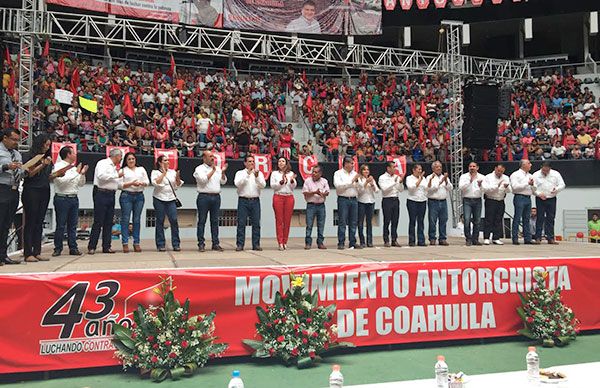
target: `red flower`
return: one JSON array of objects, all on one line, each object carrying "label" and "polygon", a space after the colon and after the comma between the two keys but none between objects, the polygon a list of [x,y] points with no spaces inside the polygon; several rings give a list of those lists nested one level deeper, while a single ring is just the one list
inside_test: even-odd
[{"label": "red flower", "polygon": [[286,317],[282,317],[281,320],[282,323],[286,323],[287,322],[287,318]]},{"label": "red flower", "polygon": [[194,331],[196,329],[195,326],[189,326],[189,330],[192,331]]},{"label": "red flower", "polygon": [[273,324],[272,326],[272,322],[271,324],[270,322],[266,324],[267,329],[268,328],[272,328]]},{"label": "red flower", "polygon": [[137,328],[137,325],[134,321],[131,325],[132,330],[133,329]]},{"label": "red flower", "polygon": [[157,356],[152,356],[151,358],[151,362],[154,363],[158,362],[158,360]]},{"label": "red flower", "polygon": [[284,341],[284,336],[282,335],[276,338],[277,342],[281,342],[280,343]]},{"label": "red flower", "polygon": [[133,338],[131,339],[136,339],[137,337],[137,333],[133,332],[131,336]]},{"label": "red flower", "polygon": [[168,340],[163,343],[167,346],[171,346],[172,345],[172,341]]},{"label": "red flower", "polygon": [[329,342],[328,344],[327,342],[323,344],[323,347],[326,351],[329,347]]},{"label": "red flower", "polygon": [[532,317],[527,317],[527,321],[528,323],[532,323],[534,322],[534,318]]},{"label": "red flower", "polygon": [[177,356],[174,352],[170,352],[172,353],[169,353],[169,358],[176,358]]},{"label": "red flower", "polygon": [[558,337],[559,335],[560,337],[560,332],[561,331],[557,330],[554,332],[554,336]]},{"label": "red flower", "polygon": [[282,293],[281,298],[282,301],[287,299],[287,294],[283,294]]},{"label": "red flower", "polygon": [[306,338],[302,338],[302,342],[303,344],[307,344],[308,343],[308,339]]},{"label": "red flower", "polygon": [[156,343],[154,343],[152,347],[154,349],[158,349],[159,345]]},{"label": "red flower", "polygon": [[296,348],[292,349],[291,354],[293,356],[297,356],[298,354],[298,350],[299,349]]},{"label": "red flower", "polygon": [[179,331],[180,336],[181,335],[185,334],[185,329],[183,328],[179,328],[178,333]]},{"label": "red flower", "polygon": [[153,342],[155,338],[153,338],[155,337],[151,335],[147,337],[147,341],[149,342]]},{"label": "red flower", "polygon": [[532,310],[531,313],[532,316],[535,316],[536,315],[536,311],[534,310]]},{"label": "red flower", "polygon": [[269,349],[269,353],[272,357],[276,352],[275,349],[271,348]]},{"label": "red flower", "polygon": [[181,347],[183,348],[187,348],[189,344],[188,343],[186,340],[183,340],[181,343]]},{"label": "red flower", "polygon": [[323,325],[327,330],[331,325],[329,322],[324,322]]},{"label": "red flower", "polygon": [[299,315],[303,315],[304,313],[305,312],[301,309],[297,309],[297,314]]},{"label": "red flower", "polygon": [[294,324],[293,328],[296,330],[300,327],[299,326],[298,324]]},{"label": "red flower", "polygon": [[139,358],[139,356],[138,355],[134,355],[133,358],[133,359],[137,361]]},{"label": "red flower", "polygon": [[185,313],[182,317],[183,320],[188,320],[188,315],[186,314]]},{"label": "red flower", "polygon": [[317,338],[318,336],[317,332],[314,332],[312,335],[313,338]]},{"label": "red flower", "polygon": [[308,335],[308,331],[306,330],[302,330],[302,335],[307,336]]},{"label": "red flower", "polygon": [[316,355],[317,354],[313,351],[309,352],[309,357],[312,359],[314,359]]},{"label": "red flower", "polygon": [[310,317],[306,319],[306,323],[310,324],[312,321],[312,317],[311,319]]},{"label": "red flower", "polygon": [[272,322],[276,325],[280,323],[280,319],[276,319]]},{"label": "red flower", "polygon": [[334,316],[333,315],[330,311],[327,315],[328,319],[330,319]]}]

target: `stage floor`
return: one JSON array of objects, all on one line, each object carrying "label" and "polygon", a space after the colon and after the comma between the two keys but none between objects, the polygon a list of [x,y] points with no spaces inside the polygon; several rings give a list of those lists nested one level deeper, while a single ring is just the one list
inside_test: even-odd
[{"label": "stage floor", "polygon": [[[312,264],[408,261],[423,260],[471,260],[525,258],[599,257],[600,245],[581,242],[562,242],[558,245],[551,245],[544,243],[540,245],[523,245],[515,246],[509,243],[502,246],[495,245],[465,247],[463,238],[449,238],[450,246],[443,246],[384,248],[381,239],[376,239],[374,248],[337,250],[334,238],[326,238],[327,250],[319,250],[314,247],[310,250],[304,250],[304,238],[290,239],[287,251],[278,251],[276,239],[262,239],[263,251],[258,252],[247,249],[241,252],[235,252],[235,239],[228,238],[221,241],[224,252],[207,251],[202,253],[197,250],[197,242],[191,239],[182,241],[182,251],[157,252],[153,240],[143,240],[142,245],[143,253],[122,253],[119,241],[113,242],[113,247],[118,253],[87,255],[86,241],[79,241],[80,248],[85,254],[79,257],[66,255],[67,248],[60,257],[51,257],[52,244],[44,245],[43,256],[50,258],[49,262],[23,263],[16,265],[5,265],[0,268],[0,273],[68,272],[146,269],[221,267],[258,266],[278,266]],[[405,244],[406,236],[398,240]]]}]

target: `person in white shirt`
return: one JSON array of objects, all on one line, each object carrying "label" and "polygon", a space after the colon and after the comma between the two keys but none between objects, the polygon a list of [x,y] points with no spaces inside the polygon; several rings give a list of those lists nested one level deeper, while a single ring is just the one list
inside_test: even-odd
[{"label": "person in white shirt", "polygon": [[345,243],[345,238],[346,226],[348,226],[348,231],[349,247],[360,249],[360,245],[356,245],[356,232],[358,215],[357,190],[359,175],[354,169],[354,161],[352,157],[344,157],[343,162],[343,168],[334,173],[333,182],[337,194],[338,216],[338,249],[344,249]]},{"label": "person in white shirt", "polygon": [[71,147],[65,146],[59,152],[60,160],[55,163],[53,167],[55,195],[53,200],[56,217],[56,226],[54,236],[54,248],[53,257],[60,256],[63,248],[63,238],[66,226],[68,246],[70,255],[80,256],[81,253],[78,248],[77,241],[77,231],[79,207],[78,194],[79,188],[85,185],[86,180],[85,175],[89,167],[80,164],[75,167],[75,155]]},{"label": "person in white shirt", "polygon": [[[368,247],[373,247],[372,219],[374,214],[375,194],[380,191],[373,176],[370,175],[370,170],[368,165],[365,164],[360,167],[360,175],[357,183],[358,197],[358,234],[361,248]],[[364,233],[363,226],[366,222],[366,240]]]},{"label": "person in white shirt", "polygon": [[112,149],[109,154],[108,158],[100,160],[96,165],[94,173],[94,187],[93,191],[94,211],[94,218],[89,240],[88,245],[88,254],[93,255],[95,252],[101,232],[102,232],[102,249],[103,253],[116,253],[111,249],[112,235],[111,234],[114,216],[115,196],[116,192],[122,184],[123,170],[119,169],[123,156],[121,150],[117,149]]},{"label": "person in white shirt", "polygon": [[166,250],[166,242],[164,232],[164,226],[165,216],[168,218],[171,231],[171,241],[174,251],[180,251],[180,243],[179,230],[177,216],[178,199],[175,192],[184,183],[180,176],[180,172],[170,168],[169,160],[167,156],[161,154],[156,161],[156,169],[151,172],[151,181],[154,187],[153,194],[153,204],[155,211],[156,219],[155,236],[156,244],[158,251],[163,252]]},{"label": "person in white shirt", "polygon": [[[425,178],[424,172],[420,164],[415,164],[412,168],[412,174],[406,178],[406,184],[408,192],[407,205],[409,216],[409,246],[414,247],[416,241],[418,246],[426,247],[424,232],[424,217],[426,212],[427,200],[427,184]],[[415,238],[415,224],[417,228],[416,239]]]},{"label": "person in white shirt", "polygon": [[558,244],[554,238],[554,225],[556,210],[556,197],[559,192],[563,190],[566,186],[560,173],[552,168],[549,162],[544,162],[540,170],[534,173],[533,176],[536,198],[537,216],[535,236],[535,240],[540,244],[543,231],[549,244]]},{"label": "person in white shirt", "polygon": [[142,167],[138,166],[136,157],[134,152],[129,152],[125,154],[122,167],[123,175],[122,189],[119,201],[121,209],[121,234],[124,254],[129,252],[129,224],[131,219],[132,225],[133,248],[135,252],[141,252],[140,240],[141,220],[141,216],[145,201],[144,194],[144,188],[150,185],[149,179],[146,170]]},{"label": "person in white shirt", "polygon": [[427,184],[428,211],[429,231],[429,237],[430,245],[436,245],[436,224],[438,225],[439,235],[439,245],[448,246],[446,229],[448,218],[448,211],[447,202],[448,194],[452,191],[453,186],[448,177],[448,173],[442,174],[442,164],[439,160],[432,163],[432,174],[426,178]]},{"label": "person in white shirt", "polygon": [[[378,181],[382,194],[383,230],[384,247],[401,247],[397,240],[398,235],[399,211],[399,193],[403,191],[404,187],[402,183],[404,176],[396,174],[395,162],[391,161],[386,163],[386,172],[379,177]],[[391,225],[391,233],[390,230],[390,223]],[[391,236],[391,245],[390,243]]]},{"label": "person in white shirt", "polygon": [[241,108],[242,108],[241,104],[237,104],[239,105],[232,111],[231,119],[233,127],[235,130],[240,125],[243,120],[243,113]]},{"label": "person in white shirt", "polygon": [[306,0],[303,4],[301,12],[301,16],[296,19],[292,20],[286,27],[286,32],[299,33],[306,33],[321,34],[321,28],[319,22],[315,19],[316,9],[316,3],[312,0]]},{"label": "person in white shirt", "polygon": [[302,192],[307,203],[306,208],[306,222],[305,245],[306,250],[311,249],[312,243],[312,230],[315,219],[317,220],[317,245],[318,249],[327,249],[324,243],[324,228],[326,216],[325,201],[330,192],[330,188],[326,179],[322,177],[322,171],[319,165],[313,167],[311,174],[304,182]]},{"label": "person in white shirt", "polygon": [[[463,202],[464,232],[467,246],[476,245],[482,245],[479,241],[479,236],[481,219],[482,201],[482,186],[485,176],[477,172],[479,169],[478,163],[472,162],[468,166],[469,172],[461,175],[459,179],[459,188],[462,194]],[[471,223],[473,227],[471,228]]]},{"label": "person in white shirt", "polygon": [[291,171],[291,165],[288,159],[280,157],[277,162],[277,170],[272,172],[270,179],[270,185],[274,192],[273,199],[273,208],[275,215],[276,234],[279,247],[279,250],[287,249],[287,244],[289,235],[291,220],[295,202],[293,192],[297,184],[295,173]]},{"label": "person in white shirt", "polygon": [[210,212],[210,223],[212,243],[212,250],[222,252],[223,248],[220,246],[218,221],[221,204],[221,186],[228,182],[225,173],[228,165],[224,162],[223,169],[219,168],[216,164],[214,155],[209,151],[203,151],[203,163],[196,168],[193,175],[196,180],[198,194],[196,203],[198,212],[197,231],[198,248],[200,252],[205,252],[205,239],[204,235],[205,227],[209,212]]},{"label": "person in white shirt", "polygon": [[484,224],[484,245],[490,245],[490,235],[494,244],[499,245],[504,245],[501,240],[503,233],[503,220],[505,208],[505,198],[507,193],[511,192],[510,181],[508,176],[504,175],[505,169],[504,164],[497,164],[493,172],[486,175],[483,181],[482,188],[484,192],[485,215]]},{"label": "person in white shirt", "polygon": [[236,172],[234,179],[234,184],[237,188],[238,197],[238,214],[236,240],[236,251],[241,251],[244,249],[246,226],[249,217],[252,225],[252,249],[256,251],[262,251],[260,244],[260,214],[261,210],[260,203],[260,192],[266,187],[266,182],[263,174],[259,170],[255,168],[254,156],[246,156],[244,163],[245,169]]},{"label": "person in white shirt", "polygon": [[512,228],[512,244],[519,245],[518,237],[519,233],[519,227],[522,221],[524,242],[526,244],[537,244],[537,241],[532,241],[532,237],[530,228],[531,198],[534,188],[534,181],[533,177],[529,172],[531,168],[531,162],[525,159],[520,161],[520,168],[510,175],[511,188],[514,195],[513,201],[514,209],[514,214]]}]

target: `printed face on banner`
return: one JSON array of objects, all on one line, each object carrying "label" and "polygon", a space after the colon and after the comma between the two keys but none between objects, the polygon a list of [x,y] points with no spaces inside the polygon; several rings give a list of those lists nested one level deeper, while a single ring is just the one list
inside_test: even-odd
[{"label": "printed face on banner", "polygon": [[224,164],[225,164],[226,160],[225,156],[225,152],[212,152],[212,154],[214,158],[214,162],[216,166],[220,169],[222,169]]},{"label": "printed face on banner", "polygon": [[387,160],[388,162],[392,161],[395,163],[396,169],[396,174],[398,175],[405,176],[406,174],[406,157],[404,156],[396,156],[398,157],[387,156]]},{"label": "printed face on banner", "polygon": [[179,169],[178,168],[178,151],[175,149],[157,149],[155,148],[154,157],[155,164],[159,156],[164,155],[168,158],[169,162],[169,168],[175,170]]},{"label": "printed face on banner", "polygon": [[306,155],[299,155],[299,170],[300,174],[304,180],[311,176],[313,168],[318,165],[318,160],[316,155],[304,156]]},{"label": "printed face on banner", "polygon": [[73,143],[64,143],[52,142],[51,147],[51,152],[52,162],[55,163],[58,159],[60,150],[64,147],[71,147],[73,150],[75,155],[75,159],[76,159],[77,153],[77,145]]},{"label": "printed face on banner", "polygon": [[[268,31],[295,33],[339,35],[343,34],[356,35],[372,35],[381,33],[381,25],[382,5],[381,1],[370,0],[366,1],[358,0],[346,0],[344,8],[339,1],[329,0],[224,0],[224,27],[234,29]],[[345,24],[351,31],[345,31],[344,18],[351,17],[351,23]]]},{"label": "printed face on banner", "polygon": [[[354,164],[353,168],[358,174],[359,170],[359,167],[358,160],[356,156],[353,157]],[[338,158],[338,168],[341,169],[343,168],[343,161],[344,157],[340,155]]]},{"label": "printed face on banner", "polygon": [[272,161],[270,155],[264,154],[253,154],[256,169],[258,169],[263,175],[265,179],[268,179],[271,173],[272,169]]}]

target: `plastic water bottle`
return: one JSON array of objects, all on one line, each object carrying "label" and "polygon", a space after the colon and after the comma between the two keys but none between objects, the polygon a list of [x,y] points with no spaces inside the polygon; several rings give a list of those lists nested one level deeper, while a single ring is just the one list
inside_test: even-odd
[{"label": "plastic water bottle", "polygon": [[448,388],[448,367],[445,361],[445,357],[442,355],[437,355],[437,362],[435,365],[436,387],[439,388]]},{"label": "plastic water bottle", "polygon": [[228,385],[228,388],[244,388],[244,384],[240,376],[240,371],[235,369],[232,373],[232,377]]},{"label": "plastic water bottle", "polygon": [[528,347],[528,352],[526,356],[527,372],[528,379],[531,383],[539,380],[539,369],[540,371],[539,362],[539,357],[534,346]]},{"label": "plastic water bottle", "polygon": [[343,386],[344,379],[342,374],[340,370],[341,369],[340,365],[333,365],[332,368],[332,372],[329,377],[329,387],[332,388],[342,388]]}]

